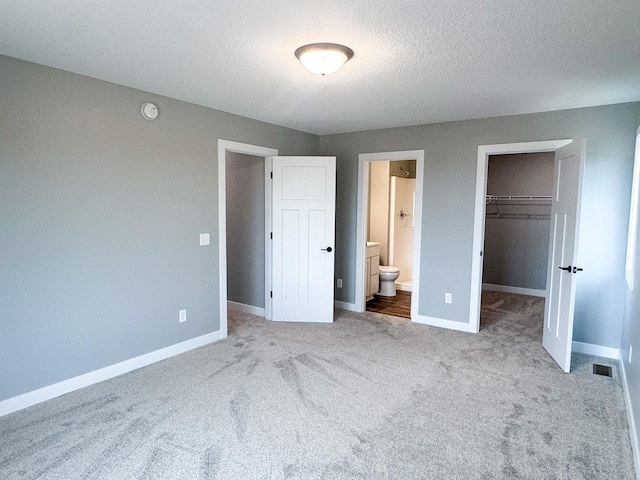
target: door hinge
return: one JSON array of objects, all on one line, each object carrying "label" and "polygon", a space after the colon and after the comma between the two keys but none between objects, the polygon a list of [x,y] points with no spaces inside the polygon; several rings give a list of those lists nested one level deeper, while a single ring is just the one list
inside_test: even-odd
[{"label": "door hinge", "polygon": [[272,241],[273,237],[273,232],[271,232],[270,234],[270,238]]},{"label": "door hinge", "polygon": [[273,291],[270,291],[270,298],[273,298]]},{"label": "door hinge", "polygon": [[270,178],[273,179],[273,172],[270,172]]}]

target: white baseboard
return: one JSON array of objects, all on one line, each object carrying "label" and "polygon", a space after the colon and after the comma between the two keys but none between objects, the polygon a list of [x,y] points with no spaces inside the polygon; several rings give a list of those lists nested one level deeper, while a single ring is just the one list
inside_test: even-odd
[{"label": "white baseboard", "polygon": [[228,310],[232,310],[255,315],[265,317],[265,308],[257,307],[249,305],[239,303],[231,301],[227,301],[227,306]]},{"label": "white baseboard", "polygon": [[412,285],[407,285],[400,283],[396,283],[395,286],[396,290],[410,292],[412,292]]},{"label": "white baseboard", "polygon": [[630,396],[625,367],[624,359],[620,358],[621,373],[622,379],[624,396],[627,414],[630,438],[633,454],[636,477],[640,479],[640,445],[638,441],[638,435],[636,427],[633,409]]},{"label": "white baseboard", "polygon": [[615,348],[607,347],[574,341],[572,343],[572,351],[574,352],[614,359],[620,359],[620,353],[619,349]]},{"label": "white baseboard", "polygon": [[424,316],[418,315],[417,317],[410,319],[415,323],[432,326],[454,330],[466,332],[471,332],[469,323],[465,323],[442,319],[434,317]]},{"label": "white baseboard", "polygon": [[339,301],[335,300],[334,303],[335,308],[337,308],[349,311],[356,312],[360,312],[360,311],[356,305],[357,304]]},{"label": "white baseboard", "polygon": [[526,288],[492,284],[483,283],[482,286],[483,290],[497,291],[516,294],[526,295],[540,297],[546,297],[546,291],[544,290]]},{"label": "white baseboard", "polygon": [[176,344],[106,367],[41,388],[0,402],[0,417],[94,384],[129,372],[191,350],[220,340],[220,330]]}]

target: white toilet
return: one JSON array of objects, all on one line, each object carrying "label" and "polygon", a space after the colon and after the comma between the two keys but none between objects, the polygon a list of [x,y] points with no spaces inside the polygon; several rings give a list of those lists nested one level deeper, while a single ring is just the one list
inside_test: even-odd
[{"label": "white toilet", "polygon": [[391,266],[379,266],[380,290],[378,294],[384,296],[392,297],[396,295],[395,281],[399,276],[400,272],[398,268]]}]

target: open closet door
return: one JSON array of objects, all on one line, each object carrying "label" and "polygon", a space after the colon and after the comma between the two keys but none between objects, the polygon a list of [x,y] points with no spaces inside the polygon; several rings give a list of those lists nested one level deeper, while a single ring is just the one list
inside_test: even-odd
[{"label": "open closet door", "polygon": [[582,183],[585,159],[586,139],[581,141],[575,141],[557,150],[555,156],[555,169],[551,216],[550,242],[547,279],[547,292],[543,336],[543,346],[565,372],[570,370],[576,283],[577,272],[583,270],[576,265],[578,246],[578,238]]},{"label": "open closet door", "polygon": [[306,322],[333,322],[334,300],[333,278],[334,274],[335,200],[336,157],[294,157],[274,156],[273,161],[273,233],[272,248],[273,268],[272,295],[272,320],[277,321]]}]

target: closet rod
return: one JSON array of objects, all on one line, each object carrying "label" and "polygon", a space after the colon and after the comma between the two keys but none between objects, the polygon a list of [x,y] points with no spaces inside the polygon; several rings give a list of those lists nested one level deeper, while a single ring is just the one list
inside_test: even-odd
[{"label": "closet rod", "polygon": [[506,213],[502,213],[496,212],[498,213],[487,213],[486,216],[497,219],[549,219],[552,217],[548,214],[526,214]]},{"label": "closet rod", "polygon": [[488,200],[514,200],[518,201],[527,200],[531,200],[535,201],[540,200],[551,200],[553,196],[505,196],[491,195],[487,195],[486,198]]}]

